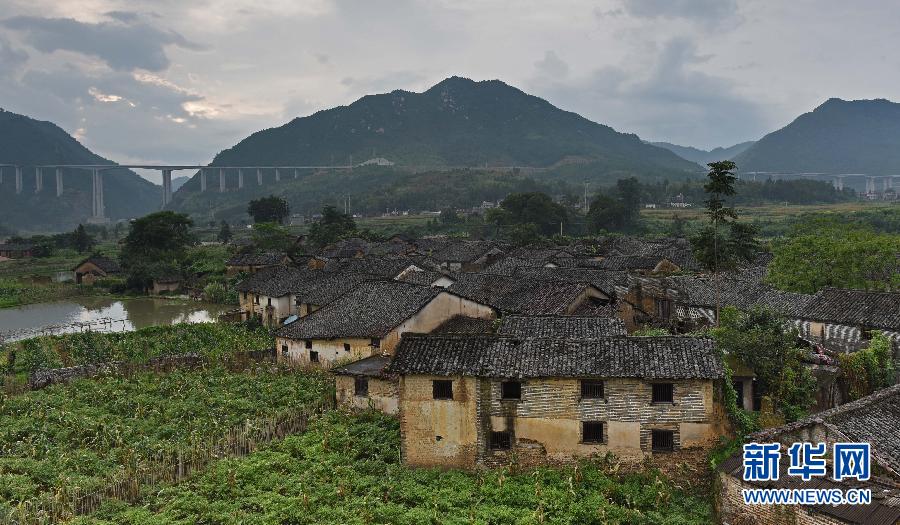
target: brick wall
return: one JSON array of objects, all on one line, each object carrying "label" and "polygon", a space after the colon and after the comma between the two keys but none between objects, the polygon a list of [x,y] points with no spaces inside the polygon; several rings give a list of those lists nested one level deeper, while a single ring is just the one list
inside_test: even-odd
[{"label": "brick wall", "polygon": [[384,379],[368,377],[368,395],[364,397],[355,395],[355,376],[339,375],[335,378],[336,394],[336,401],[339,406],[350,409],[363,409],[372,408],[390,415],[397,414],[399,403],[399,383]]},{"label": "brick wall", "polygon": [[719,487],[716,504],[722,523],[726,525],[841,525],[845,523],[829,516],[800,506],[768,505],[744,505],[741,490],[747,488],[754,488],[737,478],[726,473],[719,473]]}]

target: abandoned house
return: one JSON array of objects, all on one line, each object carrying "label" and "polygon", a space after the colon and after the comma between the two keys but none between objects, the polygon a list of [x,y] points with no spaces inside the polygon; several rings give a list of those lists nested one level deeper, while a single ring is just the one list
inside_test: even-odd
[{"label": "abandoned house", "polygon": [[460,315],[493,319],[497,312],[491,307],[438,288],[426,287],[393,281],[367,281],[361,283],[331,303],[285,326],[276,332],[276,346],[280,359],[301,364],[318,364],[327,368],[337,363],[357,360],[374,355],[391,355],[404,332],[428,332],[453,316]]},{"label": "abandoned house", "polygon": [[609,451],[627,459],[712,444],[722,432],[724,419],[720,388],[725,373],[711,339],[680,337],[610,337],[587,340],[539,338],[526,339],[473,335],[405,335],[387,371],[398,375],[403,459],[408,465],[468,468],[506,464],[513,459],[524,465],[564,462]]},{"label": "abandoned house", "polygon": [[235,255],[226,262],[226,275],[233,276],[242,273],[247,273],[251,274],[265,268],[280,265],[285,265],[291,262],[290,258],[284,253],[272,252],[256,254],[251,253]]},{"label": "abandoned house", "polygon": [[590,283],[530,279],[518,276],[512,277],[490,274],[464,273],[458,275],[456,282],[447,289],[452,292],[484,304],[488,304],[505,314],[514,313],[533,315],[547,314],[558,315],[574,315],[581,308],[608,305],[612,302],[612,298]]},{"label": "abandoned house", "polygon": [[453,271],[474,272],[480,271],[490,265],[503,256],[504,252],[498,244],[492,241],[454,241],[428,254],[428,258],[438,265],[441,269]]},{"label": "abandoned house", "polygon": [[[860,399],[783,426],[767,430],[748,436],[747,442],[768,443],[778,442],[782,444],[781,472],[777,481],[761,482],[743,480],[743,459],[741,454],[737,454],[722,462],[718,468],[718,482],[721,488],[717,493],[717,505],[724,522],[737,523],[739,516],[746,516],[741,523],[848,524],[894,524],[900,522],[900,385],[895,385]],[[869,481],[846,480],[837,483],[828,477],[813,478],[808,481],[785,474],[789,462],[786,449],[794,442],[827,443],[828,451],[835,442],[852,443],[859,442],[871,444],[872,473]],[[750,516],[746,517],[748,509],[741,496],[741,490],[754,487],[763,488],[773,487],[794,489],[813,488],[829,489],[870,488],[872,492],[872,503],[863,505],[822,505],[810,506],[754,505]],[[827,459],[829,473],[832,459],[829,453]]]},{"label": "abandoned house", "polygon": [[390,415],[397,414],[398,410],[399,397],[398,393],[399,383],[395,376],[384,371],[390,362],[391,356],[374,355],[331,370],[335,377],[335,389],[336,401],[339,406],[350,409],[375,409]]},{"label": "abandoned house", "polygon": [[79,263],[73,270],[76,284],[94,285],[95,280],[121,274],[122,270],[117,262],[109,258],[100,256],[92,256]]},{"label": "abandoned house", "polygon": [[832,350],[842,352],[853,351],[865,346],[875,330],[881,331],[894,341],[896,347],[900,344],[900,292],[883,292],[827,288],[815,294],[795,316],[795,323],[802,334]]}]

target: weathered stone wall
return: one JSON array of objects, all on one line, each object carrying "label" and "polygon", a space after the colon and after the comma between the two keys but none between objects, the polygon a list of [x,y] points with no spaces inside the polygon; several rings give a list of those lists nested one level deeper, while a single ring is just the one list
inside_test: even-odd
[{"label": "weathered stone wall", "polygon": [[719,489],[716,503],[722,523],[729,525],[841,525],[845,523],[829,516],[801,506],[769,505],[744,505],[742,497],[742,489],[754,488],[737,478],[726,473],[719,473]]},{"label": "weathered stone wall", "polygon": [[399,383],[384,379],[368,377],[368,396],[363,397],[355,395],[355,376],[340,375],[335,377],[336,393],[336,401],[339,406],[350,409],[363,409],[372,408],[393,416],[398,413],[399,401]]}]

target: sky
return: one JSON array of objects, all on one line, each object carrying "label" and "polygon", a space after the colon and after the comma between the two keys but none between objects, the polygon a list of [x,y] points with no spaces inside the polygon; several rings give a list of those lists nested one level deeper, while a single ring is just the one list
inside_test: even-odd
[{"label": "sky", "polygon": [[248,135],[330,107],[349,104],[363,95],[402,89],[421,92],[452,74],[480,80],[498,79],[590,119],[643,138],[708,149],[760,138],[831,98],[858,99],[885,98],[900,102],[900,10],[893,1],[781,0],[515,0],[188,0],[0,0],[0,107],[59,125],[96,153],[120,163],[204,163]]}]

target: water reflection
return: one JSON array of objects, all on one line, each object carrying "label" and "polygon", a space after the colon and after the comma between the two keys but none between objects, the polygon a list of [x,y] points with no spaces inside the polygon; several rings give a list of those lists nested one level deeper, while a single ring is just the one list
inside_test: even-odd
[{"label": "water reflection", "polygon": [[132,330],[151,326],[181,323],[200,323],[213,321],[230,307],[226,305],[219,305],[172,299],[150,298],[114,299],[99,297],[88,297],[67,301],[29,305],[12,308],[0,309],[0,338],[7,341],[25,338],[44,333],[66,333],[86,330],[105,331],[115,331]]}]

